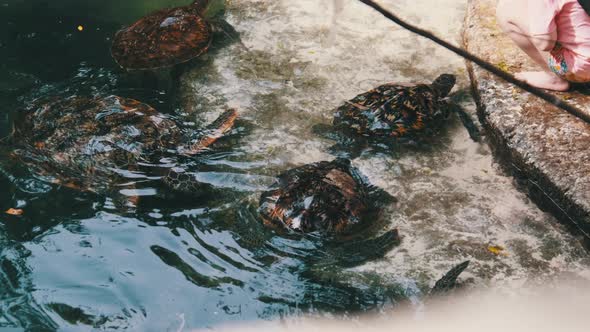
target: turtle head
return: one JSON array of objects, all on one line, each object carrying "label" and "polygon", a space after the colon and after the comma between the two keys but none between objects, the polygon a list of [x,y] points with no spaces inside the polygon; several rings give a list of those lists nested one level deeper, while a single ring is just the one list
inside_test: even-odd
[{"label": "turtle head", "polygon": [[432,85],[433,89],[437,92],[440,98],[443,98],[447,96],[450,92],[454,86],[456,82],[456,78],[454,75],[450,74],[442,74],[433,81]]},{"label": "turtle head", "polygon": [[351,166],[351,162],[349,159],[345,158],[338,157],[331,162],[335,165],[336,165],[340,166],[344,168],[348,168]]},{"label": "turtle head", "polygon": [[202,10],[206,8],[211,0],[194,0],[191,5],[194,7],[198,8]]}]

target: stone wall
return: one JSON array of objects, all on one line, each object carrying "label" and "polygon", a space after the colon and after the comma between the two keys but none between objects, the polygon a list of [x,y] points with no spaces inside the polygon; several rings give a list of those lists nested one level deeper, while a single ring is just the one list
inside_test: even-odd
[{"label": "stone wall", "polygon": [[[475,98],[478,105],[478,114],[499,157],[539,205],[554,214],[582,236],[590,244],[590,125],[550,104],[503,81],[475,65],[467,64]],[[503,34],[496,23],[495,12],[496,0],[469,0],[463,35],[464,47],[469,51],[511,73],[534,68],[534,64]],[[590,112],[590,94],[582,89],[555,94],[576,106]]]}]

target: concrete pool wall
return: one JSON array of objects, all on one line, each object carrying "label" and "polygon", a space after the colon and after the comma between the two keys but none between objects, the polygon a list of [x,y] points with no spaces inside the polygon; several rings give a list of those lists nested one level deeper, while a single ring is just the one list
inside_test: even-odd
[{"label": "concrete pool wall", "polygon": [[[590,243],[590,124],[585,122],[530,94],[516,88],[471,63],[467,64],[480,119],[488,131],[490,140],[496,152],[540,207],[551,212],[571,226],[585,238],[586,244]],[[533,63],[502,33],[497,24],[495,16],[496,0],[469,0],[463,35],[464,46],[467,50],[510,73],[534,68]],[[583,87],[566,93],[556,93],[557,96],[590,113],[590,97]]]}]

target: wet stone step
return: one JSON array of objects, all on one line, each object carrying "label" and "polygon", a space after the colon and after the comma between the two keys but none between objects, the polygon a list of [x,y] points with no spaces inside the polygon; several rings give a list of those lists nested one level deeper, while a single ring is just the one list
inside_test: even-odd
[{"label": "wet stone step", "polygon": [[[487,128],[496,152],[540,207],[553,213],[579,234],[585,237],[585,242],[590,244],[590,125],[550,104],[503,81],[475,65],[468,63],[468,69],[478,108],[479,117]],[[534,64],[501,31],[496,21],[495,12],[497,0],[469,0],[463,35],[464,46],[469,51],[489,62],[513,74],[520,71],[534,69]],[[581,87],[568,92],[556,93],[557,96],[590,113],[590,95]]]}]

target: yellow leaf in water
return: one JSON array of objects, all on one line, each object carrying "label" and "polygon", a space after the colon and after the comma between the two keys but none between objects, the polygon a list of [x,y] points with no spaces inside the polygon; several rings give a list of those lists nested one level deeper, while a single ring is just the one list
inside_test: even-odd
[{"label": "yellow leaf in water", "polygon": [[509,67],[507,63],[504,61],[502,61],[496,64],[498,68],[505,72],[508,72],[509,71]]},{"label": "yellow leaf in water", "polygon": [[24,211],[21,209],[17,209],[11,208],[4,212],[10,215],[13,215],[17,216],[22,215]]},{"label": "yellow leaf in water", "polygon": [[487,250],[493,254],[497,256],[502,256],[506,257],[509,255],[505,252],[505,248],[501,246],[497,245],[495,246],[488,246]]}]

